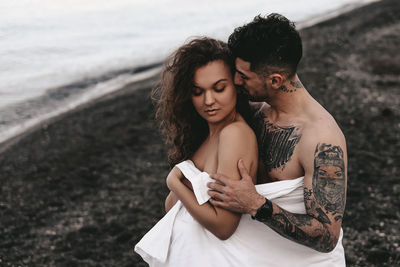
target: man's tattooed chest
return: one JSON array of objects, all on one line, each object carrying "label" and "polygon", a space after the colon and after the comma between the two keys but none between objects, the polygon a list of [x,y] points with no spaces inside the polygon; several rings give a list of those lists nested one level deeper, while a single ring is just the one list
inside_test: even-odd
[{"label": "man's tattooed chest", "polygon": [[291,160],[296,146],[299,142],[301,137],[301,128],[297,126],[290,126],[282,127],[270,123],[264,114],[260,112],[261,113],[256,114],[256,131],[258,142],[260,160],[264,166],[265,170],[268,174],[271,170],[280,168],[284,169],[285,165]]}]

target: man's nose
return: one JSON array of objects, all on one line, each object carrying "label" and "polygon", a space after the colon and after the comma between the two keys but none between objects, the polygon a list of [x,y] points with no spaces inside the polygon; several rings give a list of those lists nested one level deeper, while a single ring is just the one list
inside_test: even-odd
[{"label": "man's nose", "polygon": [[204,102],[205,100],[205,104],[209,106],[213,104],[214,104],[215,100],[213,93],[211,90],[207,90],[205,93],[204,98],[205,96]]},{"label": "man's nose", "polygon": [[234,84],[237,85],[241,85],[239,86],[243,85],[243,80],[240,75],[236,72],[234,78]]}]

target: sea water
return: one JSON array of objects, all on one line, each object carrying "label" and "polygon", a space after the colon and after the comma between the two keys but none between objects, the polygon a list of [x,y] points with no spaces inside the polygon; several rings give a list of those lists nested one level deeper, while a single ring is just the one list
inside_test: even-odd
[{"label": "sea water", "polygon": [[[371,2],[373,0],[285,0],[254,0],[250,1],[222,0],[205,0],[201,1],[179,0],[1,0],[0,4],[0,143],[50,118],[75,108],[79,105],[116,90],[131,82],[146,78],[160,70],[150,67],[160,62],[170,53],[191,36],[208,36],[221,39],[225,41],[234,28],[251,21],[255,15],[274,12],[281,13],[297,24],[299,28],[307,26],[358,6]],[[145,71],[136,71],[143,66],[148,66]]]}]

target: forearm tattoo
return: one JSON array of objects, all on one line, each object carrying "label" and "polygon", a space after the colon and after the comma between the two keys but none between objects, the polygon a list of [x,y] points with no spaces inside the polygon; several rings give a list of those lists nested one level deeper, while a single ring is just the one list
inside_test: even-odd
[{"label": "forearm tattoo", "polygon": [[[293,241],[312,248],[318,251],[323,252],[327,252],[333,249],[337,241],[336,239],[332,238],[331,234],[328,229],[321,224],[316,222],[315,218],[312,217],[306,214],[293,214],[286,211],[282,209],[279,209],[279,212],[273,214],[272,218],[266,224],[279,234]],[[310,230],[312,227],[312,233]]]},{"label": "forearm tattoo", "polygon": [[268,173],[273,169],[280,168],[284,168],[286,163],[291,160],[295,147],[301,139],[301,131],[300,127],[294,126],[282,127],[274,125],[266,119],[266,115],[262,112],[258,112],[255,116],[256,125],[255,130],[257,137],[260,155],[259,155],[261,164],[263,164],[266,171]]},{"label": "forearm tattoo", "polygon": [[327,252],[333,249],[337,242],[337,237],[331,234],[329,228],[333,223],[332,219],[336,222],[342,219],[345,205],[345,195],[346,187],[344,153],[340,146],[335,146],[323,143],[317,145],[314,155],[314,169],[312,181],[312,189],[304,187],[304,198],[307,214],[296,214],[290,213],[278,207],[274,209],[272,217],[264,222],[279,234],[298,243],[308,246],[322,252]]}]

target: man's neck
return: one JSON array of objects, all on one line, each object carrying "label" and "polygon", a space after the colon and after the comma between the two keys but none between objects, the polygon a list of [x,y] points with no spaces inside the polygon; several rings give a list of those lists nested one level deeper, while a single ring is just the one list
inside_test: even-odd
[{"label": "man's neck", "polygon": [[296,74],[292,79],[286,81],[280,88],[276,90],[267,102],[271,106],[273,118],[270,119],[276,120],[281,117],[295,117],[302,113],[306,106],[312,99],[308,92],[304,87]]}]

